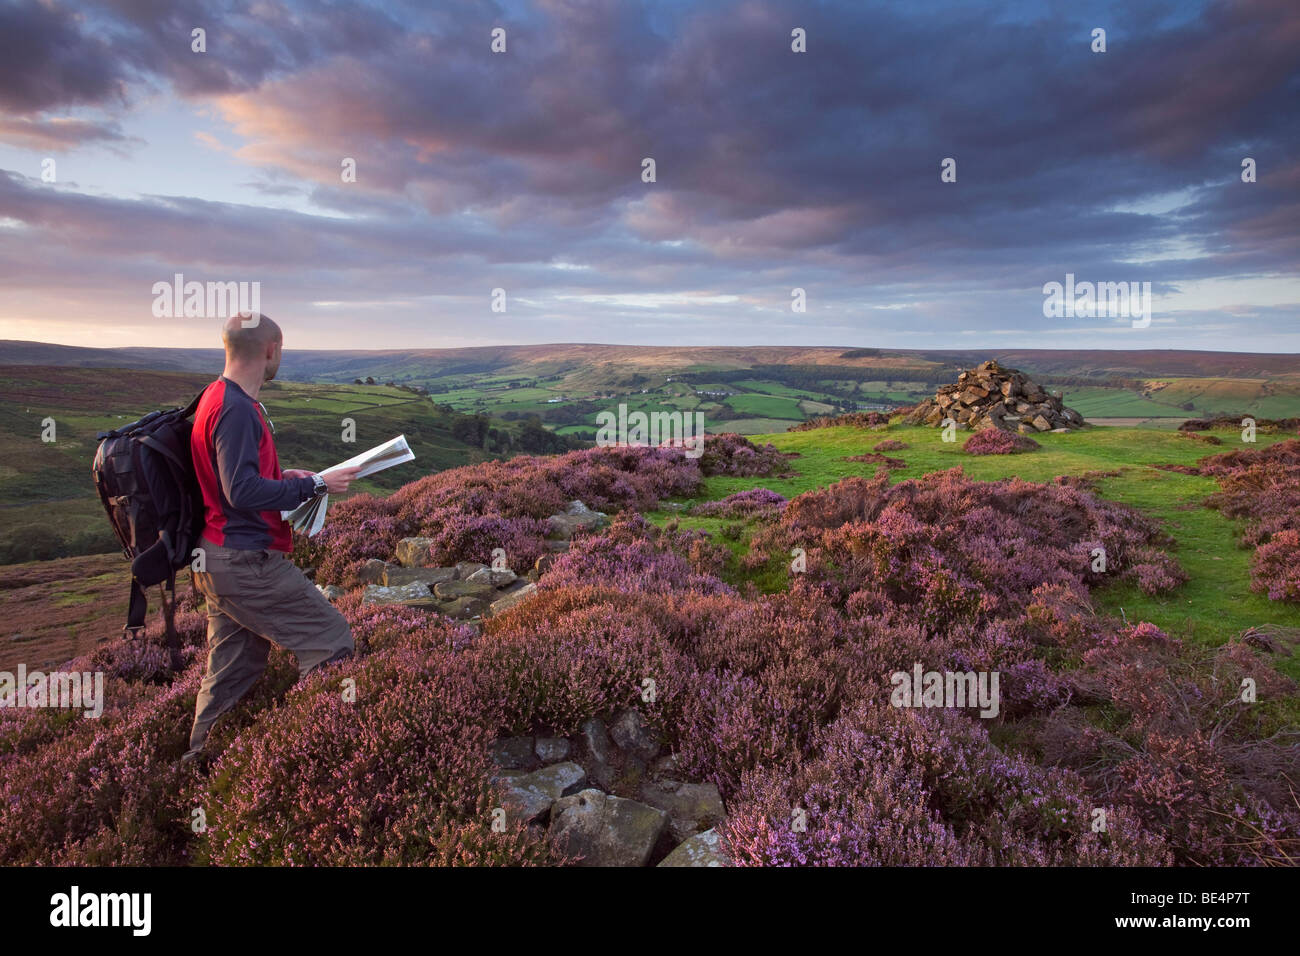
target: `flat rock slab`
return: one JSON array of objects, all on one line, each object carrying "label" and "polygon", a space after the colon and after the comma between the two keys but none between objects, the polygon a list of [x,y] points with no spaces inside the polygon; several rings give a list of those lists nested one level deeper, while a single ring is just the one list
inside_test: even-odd
[{"label": "flat rock slab", "polygon": [[668,825],[668,817],[663,811],[632,800],[609,795],[592,788],[556,801],[551,809],[550,836],[561,853],[581,856],[579,866],[640,867],[646,865],[657,843]]},{"label": "flat rock slab", "polygon": [[657,865],[661,867],[728,867],[733,864],[722,851],[719,837],[715,829],[711,829],[688,838],[678,846]]},{"label": "flat rock slab", "polygon": [[427,585],[419,582],[394,587],[387,587],[375,584],[367,585],[361,601],[361,605],[398,605],[428,607],[436,607],[437,603]]},{"label": "flat rock slab", "polygon": [[385,586],[391,587],[400,586],[415,582],[422,583],[431,589],[437,584],[455,579],[456,573],[456,568],[421,567],[417,568],[398,566],[388,566],[385,570],[382,582]]},{"label": "flat rock slab", "polygon": [[488,568],[482,568],[465,577],[466,582],[472,584],[486,583],[495,588],[503,588],[513,583],[517,577],[514,571],[509,569],[495,570]]},{"label": "flat rock slab", "polygon": [[439,598],[448,599],[453,599],[465,597],[483,599],[489,599],[494,593],[495,589],[490,582],[482,582],[474,583],[467,580],[448,580],[434,585],[433,591]]}]

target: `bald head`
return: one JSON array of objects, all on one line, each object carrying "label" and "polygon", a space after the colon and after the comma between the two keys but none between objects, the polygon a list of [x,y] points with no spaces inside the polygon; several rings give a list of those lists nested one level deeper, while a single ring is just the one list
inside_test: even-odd
[{"label": "bald head", "polygon": [[222,337],[228,362],[242,363],[253,362],[266,358],[269,345],[282,342],[283,334],[277,324],[261,313],[240,312],[231,316],[223,326]]}]

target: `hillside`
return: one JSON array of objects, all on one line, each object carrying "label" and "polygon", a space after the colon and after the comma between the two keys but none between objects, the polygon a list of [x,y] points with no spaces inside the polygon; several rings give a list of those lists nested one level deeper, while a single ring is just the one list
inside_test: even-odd
[{"label": "hillside", "polygon": [[[0,365],[0,439],[8,450],[0,466],[0,563],[55,554],[118,552],[89,475],[98,432],[135,420],[152,409],[186,405],[216,374],[70,367]],[[382,492],[422,474],[504,455],[528,446],[525,424],[463,414],[435,404],[431,398],[388,386],[321,385],[275,381],[265,385],[261,397],[273,425],[282,468],[324,468],[401,433],[406,435],[417,461],[358,484],[358,491]],[[343,442],[343,419],[355,421],[355,442]],[[55,421],[55,442],[41,441],[45,419]]]},{"label": "hillside", "polygon": [[[1100,351],[990,350],[985,352],[776,347],[674,347],[561,344],[551,345],[371,351],[286,351],[280,375],[287,380],[348,383],[369,378],[424,388],[453,409],[519,421],[534,415],[556,433],[589,440],[594,437],[597,413],[626,405],[630,410],[700,413],[709,432],[751,434],[781,431],[815,417],[856,410],[883,410],[921,401],[955,378],[958,371],[992,356],[1002,364],[1021,369],[1063,396],[1088,419],[1108,424],[1172,428],[1188,418],[1230,414],[1275,418],[1300,416],[1300,356],[1192,351]],[[0,343],[0,366],[29,359],[54,364],[166,368],[211,367],[216,352],[205,350],[143,349],[83,349],[12,341]]]},{"label": "hillside", "polygon": [[[286,654],[214,734],[210,767],[178,766],[204,658],[202,608],[188,601],[177,622],[188,643],[184,673],[168,676],[155,646],[117,639],[103,558],[20,566],[0,573],[11,620],[59,624],[6,645],[15,659],[54,660],[59,628],[101,636],[71,667],[105,669],[110,686],[103,718],[87,722],[29,709],[0,726],[0,859],[6,863],[303,864],[567,864],[558,835],[580,825],[562,787],[584,780],[583,800],[618,800],[659,822],[647,836],[611,822],[585,845],[602,853],[641,840],[628,865],[653,864],[685,849],[725,865],[1270,865],[1295,860],[1300,828],[1285,774],[1296,762],[1300,527],[1300,440],[1268,431],[1246,447],[1235,429],[1194,435],[1102,427],[1037,435],[1033,451],[979,456],[933,429],[894,423],[772,434],[770,447],[715,436],[697,463],[670,449],[598,449],[457,468],[411,482],[385,498],[355,497],[333,509],[326,530],[296,553],[351,621],[360,654],[295,686]],[[511,609],[465,623],[441,616],[426,597],[361,583],[370,563],[413,583],[498,549],[531,582]],[[898,701],[898,674],[999,672],[991,711]],[[573,496],[614,517],[612,525],[563,533],[547,520]],[[718,813],[694,818],[669,797],[689,786]],[[209,807],[207,829],[193,833],[185,808]],[[564,747],[534,771],[533,744]],[[345,677],[360,691],[352,703],[338,693]],[[1238,698],[1246,676],[1259,701]]]}]

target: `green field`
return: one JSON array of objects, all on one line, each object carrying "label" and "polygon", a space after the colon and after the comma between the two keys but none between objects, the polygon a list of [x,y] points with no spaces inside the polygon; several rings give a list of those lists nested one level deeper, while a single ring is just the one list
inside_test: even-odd
[{"label": "green field", "polygon": [[[1237,546],[1243,525],[1202,506],[1203,499],[1218,488],[1214,480],[1155,469],[1152,465],[1167,463],[1192,464],[1209,454],[1241,447],[1238,431],[1217,432],[1224,446],[1215,448],[1176,432],[1096,427],[1068,434],[1037,435],[1041,450],[1013,456],[969,456],[961,451],[961,442],[944,444],[937,429],[892,425],[886,430],[865,430],[843,427],[753,437],[756,442],[769,441],[782,451],[800,453],[789,465],[798,475],[787,479],[709,477],[701,500],[714,500],[745,488],[766,487],[790,497],[853,475],[872,476],[877,466],[844,461],[847,456],[865,453],[887,436],[907,442],[912,447],[887,454],[906,460],[908,467],[889,472],[893,482],[959,466],[970,477],[985,481],[1017,476],[1028,481],[1049,482],[1058,475],[1118,471],[1118,475],[1098,479],[1100,495],[1134,507],[1157,519],[1178,544],[1174,553],[1190,580],[1168,595],[1148,597],[1132,585],[1118,584],[1096,593],[1100,609],[1131,620],[1147,620],[1187,640],[1215,646],[1249,627],[1264,625],[1300,628],[1300,608],[1250,591],[1250,550]],[[731,519],[685,517],[675,508],[664,508],[650,515],[659,524],[676,517],[682,526],[718,533]],[[1300,656],[1281,662],[1291,676],[1300,678]],[[1290,436],[1259,434],[1257,448]],[[783,587],[781,580],[755,580],[763,587]],[[738,551],[744,547],[743,540],[732,546]]]}]

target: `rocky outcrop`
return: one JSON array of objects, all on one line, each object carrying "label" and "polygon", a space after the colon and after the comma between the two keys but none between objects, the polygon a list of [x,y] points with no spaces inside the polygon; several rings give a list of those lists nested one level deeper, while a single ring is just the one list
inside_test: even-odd
[{"label": "rocky outcrop", "polygon": [[1019,370],[1003,368],[996,361],[990,360],[959,374],[957,384],[941,387],[933,399],[920,403],[904,420],[904,424],[941,426],[945,420],[953,419],[959,426],[975,431],[989,427],[1026,434],[1053,431],[1070,431],[1086,424],[1081,414],[1063,404],[1061,397],[1048,392]]},{"label": "rocky outcrop", "polygon": [[[455,567],[411,567],[403,565],[386,565],[382,564],[379,576],[383,583],[367,585],[362,597],[362,605],[399,605],[433,611],[458,620],[467,620],[499,613],[527,599],[536,591],[536,584],[518,578],[511,569],[494,570],[477,562],[463,562]],[[397,551],[407,558],[427,552],[426,539],[402,539]]]},{"label": "rocky outcrop", "polygon": [[[394,550],[395,564],[370,558],[358,572],[360,582],[366,585],[362,605],[401,605],[434,611],[459,620],[473,620],[502,613],[532,597],[538,590],[536,582],[560,553],[566,551],[575,533],[596,531],[609,523],[608,515],[588,508],[581,500],[574,500],[562,511],[547,518],[546,544],[548,552],[537,559],[532,569],[522,577],[512,569],[463,560],[454,567],[432,566],[434,537],[407,537],[397,542]],[[334,601],[338,596],[325,592]]]},{"label": "rocky outcrop", "polygon": [[713,783],[684,780],[672,755],[656,757],[664,747],[640,712],[628,707],[607,723],[598,716],[587,720],[575,736],[502,737],[492,746],[492,759],[499,768],[492,779],[501,789],[501,808],[507,822],[546,830],[556,852],[574,859],[580,866],[731,866],[719,843],[717,828],[725,820],[725,807]]}]

